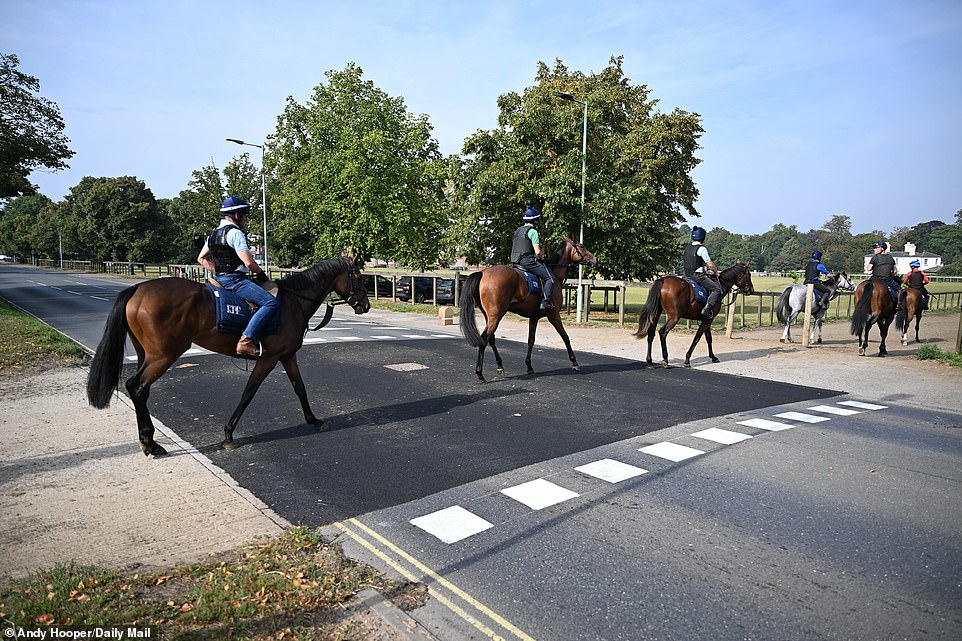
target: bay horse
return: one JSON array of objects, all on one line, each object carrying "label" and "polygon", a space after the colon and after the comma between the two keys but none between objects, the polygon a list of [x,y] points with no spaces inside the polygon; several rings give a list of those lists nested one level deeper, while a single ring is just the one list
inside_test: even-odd
[{"label": "bay horse", "polygon": [[[541,296],[529,293],[525,276],[509,265],[496,265],[471,274],[465,281],[461,291],[459,323],[462,334],[472,347],[477,347],[476,375],[481,382],[486,382],[482,372],[485,349],[489,344],[496,359],[498,376],[504,376],[503,362],[496,345],[495,333],[502,318],[509,311],[529,319],[528,345],[525,362],[529,376],[534,373],[531,363],[531,357],[538,321],[545,316],[562,338],[574,370],[578,370],[579,366],[561,319],[562,292],[568,268],[572,264],[597,265],[597,258],[579,242],[565,236],[561,245],[545,262],[561,285],[554,288],[552,298],[553,310],[540,310]],[[479,331],[474,310],[479,306],[487,322],[483,336]]]},{"label": "bay horse", "polygon": [[[167,451],[153,439],[154,429],[147,405],[150,388],[193,343],[214,352],[234,357],[239,334],[220,333],[216,328],[215,307],[211,290],[204,284],[180,278],[161,278],[142,282],[119,292],[105,324],[104,333],[91,364],[87,382],[87,393],[89,404],[98,409],[108,408],[113,392],[117,389],[123,366],[125,341],[129,337],[137,356],[137,370],[124,384],[135,408],[140,446],[147,457],[163,456]],[[327,296],[334,291],[359,314],[366,313],[370,307],[358,266],[352,258],[344,257],[325,261],[277,281],[280,321],[278,333],[262,335],[263,354],[257,358],[238,405],[224,427],[224,449],[232,449],[234,429],[265,378],[280,361],[299,400],[307,423],[323,432],[323,421],[315,417],[309,405],[305,388],[296,359],[309,321]]]},{"label": "bay horse", "polygon": [[[784,323],[785,327],[780,342],[792,343],[791,327],[799,314],[805,309],[807,293],[807,284],[794,284],[785,289],[779,300],[776,311],[779,322]],[[826,285],[829,289],[829,293],[821,296],[828,295],[830,301],[837,298],[839,290],[854,291],[855,287],[845,271],[831,275],[827,280]],[[812,317],[812,323],[810,327],[810,342],[822,344],[822,324],[824,316],[827,311],[827,307],[821,307]]]},{"label": "bay horse", "polygon": [[880,335],[879,358],[887,355],[885,343],[889,327],[895,315],[896,305],[889,291],[886,281],[870,278],[859,283],[855,293],[855,305],[851,322],[851,334],[858,338],[858,354],[864,357],[868,344],[869,331],[874,323],[878,325]]},{"label": "bay horse", "polygon": [[[639,339],[647,334],[647,363],[652,364],[652,345],[658,322],[663,310],[666,316],[666,322],[658,332],[661,343],[663,360],[662,365],[668,368],[667,336],[681,318],[701,321],[685,358],[684,367],[690,367],[690,357],[703,334],[706,340],[709,356],[713,364],[720,361],[713,352],[711,328],[713,320],[704,317],[701,313],[704,303],[697,300],[693,286],[680,277],[671,275],[657,279],[651,286],[647,300],[639,314],[639,328],[634,335]],[[718,278],[723,293],[713,308],[713,317],[720,309],[723,298],[734,288],[749,295],[754,293],[748,261],[743,264],[739,263],[720,272]]]},{"label": "bay horse", "polygon": [[901,332],[901,344],[908,345],[907,336],[913,317],[915,321],[915,342],[920,342],[919,333],[919,326],[923,311],[923,299],[921,290],[910,288],[905,289],[904,304],[904,309],[898,310],[895,317],[895,323],[897,330]]}]

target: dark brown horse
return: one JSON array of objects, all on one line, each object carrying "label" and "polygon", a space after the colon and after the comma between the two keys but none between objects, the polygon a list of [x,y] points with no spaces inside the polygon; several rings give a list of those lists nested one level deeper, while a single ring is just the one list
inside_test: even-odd
[{"label": "dark brown horse", "polygon": [[915,321],[915,342],[920,342],[919,333],[919,326],[923,311],[923,299],[921,290],[911,288],[905,289],[904,302],[904,309],[896,311],[895,323],[897,330],[901,332],[901,344],[908,345],[907,336],[913,317]]},{"label": "dark brown horse", "polygon": [[[647,335],[647,363],[652,364],[652,345],[658,321],[664,310],[666,321],[659,331],[663,358],[662,365],[668,367],[667,335],[681,318],[701,321],[685,358],[684,367],[690,367],[690,357],[703,334],[707,343],[709,356],[714,363],[720,362],[713,352],[711,328],[712,320],[700,315],[704,304],[696,300],[694,287],[683,279],[676,276],[667,276],[656,280],[650,288],[648,298],[639,315],[639,328],[635,334],[637,339]],[[716,315],[721,307],[721,300],[735,287],[740,291],[750,295],[754,292],[749,265],[739,263],[722,271],[719,275],[719,282],[723,293],[712,312]]]},{"label": "dark brown horse", "polygon": [[851,322],[851,334],[858,338],[858,354],[864,357],[868,344],[869,331],[874,323],[878,325],[880,336],[880,343],[878,356],[882,357],[887,355],[885,343],[888,329],[894,318],[896,306],[885,281],[870,279],[860,282],[855,292],[855,305]]},{"label": "dark brown horse", "polygon": [[[233,356],[239,335],[217,332],[213,298],[207,285],[179,278],[162,278],[139,283],[120,292],[107,319],[103,336],[92,362],[87,383],[88,402],[99,410],[108,407],[113,393],[118,386],[123,365],[125,341],[128,335],[137,355],[138,370],[124,383],[136,410],[140,446],[147,456],[166,455],[166,450],[153,440],[154,428],[147,406],[150,387],[193,343],[212,351]],[[301,347],[308,322],[328,295],[335,291],[359,314],[367,312],[370,307],[357,265],[349,257],[324,261],[302,272],[293,274],[277,282],[280,313],[279,333],[262,336],[263,354],[258,358],[237,406],[224,428],[224,448],[231,448],[233,430],[265,378],[280,361],[298,397],[307,423],[322,431],[323,421],[315,417],[311,411],[295,354]]]},{"label": "dark brown horse", "polygon": [[[472,274],[466,279],[461,292],[459,325],[463,335],[471,346],[478,348],[476,373],[480,381],[485,382],[482,372],[485,348],[490,345],[496,359],[498,376],[504,376],[503,363],[496,345],[495,333],[502,318],[509,311],[529,319],[529,327],[527,353],[525,361],[528,374],[532,374],[531,357],[538,321],[545,316],[554,327],[565,344],[573,369],[578,370],[579,366],[571,347],[569,338],[563,326],[560,313],[563,286],[569,265],[576,264],[596,265],[597,258],[580,243],[566,237],[561,245],[545,262],[562,286],[555,286],[552,296],[553,310],[540,310],[541,297],[529,293],[525,277],[509,265],[497,265]],[[474,311],[479,305],[487,323],[484,334],[479,333]]]}]

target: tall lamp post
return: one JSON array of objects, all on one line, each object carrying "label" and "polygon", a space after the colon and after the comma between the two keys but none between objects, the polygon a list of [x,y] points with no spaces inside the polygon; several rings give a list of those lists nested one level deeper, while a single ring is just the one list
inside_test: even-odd
[{"label": "tall lamp post", "polygon": [[[585,212],[586,156],[588,113],[588,102],[577,100],[571,93],[555,92],[554,95],[564,100],[577,103],[582,104],[584,108],[582,158],[581,210],[581,218],[579,236],[579,243],[583,243],[583,235]],[[576,308],[577,320],[579,324],[583,322],[583,265],[579,263],[578,272],[577,309]]]},{"label": "tall lamp post", "polygon": [[225,139],[236,144],[255,147],[261,149],[262,159],[261,171],[262,175],[262,200],[263,222],[263,249],[264,261],[263,268],[269,273],[270,267],[268,249],[267,222],[266,221],[266,181],[265,177],[266,171],[264,163],[264,146],[247,142],[238,139],[229,138]]}]

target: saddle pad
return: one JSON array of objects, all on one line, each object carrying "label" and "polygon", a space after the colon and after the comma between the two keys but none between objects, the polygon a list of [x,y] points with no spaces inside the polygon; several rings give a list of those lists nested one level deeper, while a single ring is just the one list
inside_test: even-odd
[{"label": "saddle pad", "polygon": [[528,290],[530,295],[541,296],[541,283],[539,278],[535,275],[517,266],[512,265],[513,268],[526,279]]},{"label": "saddle pad", "polygon": [[693,287],[695,293],[695,297],[697,301],[703,304],[707,302],[708,296],[707,291],[701,286],[689,277],[682,278]]},{"label": "saddle pad", "polygon": [[[253,313],[248,302],[232,292],[222,287],[217,287],[207,284],[213,296],[216,313],[216,328],[218,332],[238,335],[243,333]],[[266,335],[279,334],[279,314],[276,314],[266,325],[263,333]]]}]

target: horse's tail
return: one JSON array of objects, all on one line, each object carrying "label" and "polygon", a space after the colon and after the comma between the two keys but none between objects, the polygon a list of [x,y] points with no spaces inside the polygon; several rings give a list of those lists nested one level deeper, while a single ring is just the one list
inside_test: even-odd
[{"label": "horse's tail", "polygon": [[860,337],[866,326],[871,315],[873,291],[874,285],[871,281],[867,281],[862,291],[861,296],[853,312],[851,323],[850,334]]},{"label": "horse's tail", "polygon": [[896,328],[899,332],[906,332],[909,324],[907,310],[906,311],[907,306],[907,300],[903,308],[898,310],[896,314],[895,320],[895,324]]},{"label": "horse's tail", "polygon": [[109,406],[113,392],[117,388],[123,364],[124,350],[128,329],[126,306],[139,285],[135,285],[119,292],[106,322],[103,335],[91,364],[87,382],[87,395],[89,404],[98,409],[103,409]]},{"label": "horse's tail", "polygon": [[792,287],[787,287],[780,297],[778,303],[776,310],[777,317],[780,323],[785,324],[787,321],[790,314],[789,307],[789,299],[792,291]]},{"label": "horse's tail", "polygon": [[481,343],[481,337],[476,323],[475,312],[477,304],[478,290],[482,272],[471,273],[464,282],[460,294],[460,304],[459,325],[463,336],[472,347],[479,347]]},{"label": "horse's tail", "polygon": [[661,297],[661,292],[664,281],[663,279],[657,279],[653,284],[649,291],[648,297],[646,302],[639,312],[639,328],[634,334],[636,338],[640,338],[648,333],[652,325],[656,325],[662,312]]}]

